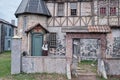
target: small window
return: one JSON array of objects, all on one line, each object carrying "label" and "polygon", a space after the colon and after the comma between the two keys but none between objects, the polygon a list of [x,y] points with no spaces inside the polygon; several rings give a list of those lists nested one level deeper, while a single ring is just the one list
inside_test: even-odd
[{"label": "small window", "polygon": [[106,15],[106,7],[101,7],[100,10],[100,15]]},{"label": "small window", "polygon": [[116,15],[116,7],[110,7],[110,15]]},{"label": "small window", "polygon": [[7,36],[7,27],[5,27],[5,36]]},{"label": "small window", "polygon": [[50,45],[49,43],[50,47],[51,48],[56,48],[56,33],[50,33],[49,40],[50,38]]},{"label": "small window", "polygon": [[27,25],[27,16],[23,16],[23,34],[25,34],[25,32]]},{"label": "small window", "polygon": [[9,28],[9,36],[11,36],[12,32],[11,28]]},{"label": "small window", "polygon": [[10,40],[8,40],[8,48],[10,48],[11,42],[10,44]]},{"label": "small window", "polygon": [[77,3],[71,3],[70,6],[71,16],[76,16],[77,14]]},{"label": "small window", "polygon": [[64,3],[58,3],[58,16],[64,16]]},{"label": "small window", "polygon": [[23,29],[25,29],[26,28],[27,18],[25,15],[23,18]]}]

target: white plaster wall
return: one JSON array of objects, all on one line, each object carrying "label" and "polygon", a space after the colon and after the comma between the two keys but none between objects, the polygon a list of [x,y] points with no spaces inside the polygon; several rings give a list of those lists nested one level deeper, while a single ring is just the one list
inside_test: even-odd
[{"label": "white plaster wall", "polygon": [[82,2],[81,5],[81,16],[87,16],[91,15],[91,3],[89,2]]}]

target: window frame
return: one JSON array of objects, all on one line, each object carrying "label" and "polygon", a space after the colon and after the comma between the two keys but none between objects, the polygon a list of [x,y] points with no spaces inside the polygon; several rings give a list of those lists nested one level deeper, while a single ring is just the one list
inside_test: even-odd
[{"label": "window frame", "polygon": [[107,8],[105,7],[100,7],[99,10],[99,15],[102,16],[106,16],[107,14]]},{"label": "window frame", "polygon": [[[71,2],[70,5],[70,16],[77,16],[77,2]],[[74,6],[75,7],[72,6],[73,4]],[[75,4],[76,4],[76,5],[75,6]]]},{"label": "window frame", "polygon": [[12,41],[8,40],[8,48],[12,47],[11,46],[11,42]]},{"label": "window frame", "polygon": [[52,48],[56,48],[57,46],[57,33],[50,33],[49,36],[49,47]]},{"label": "window frame", "polygon": [[57,8],[57,16],[60,17],[64,16],[65,14],[64,7],[64,3],[60,2],[62,3],[58,3]]},{"label": "window frame", "polygon": [[109,11],[110,9],[109,14],[111,16],[116,16],[117,15],[117,11],[115,6],[114,6],[110,7]]}]

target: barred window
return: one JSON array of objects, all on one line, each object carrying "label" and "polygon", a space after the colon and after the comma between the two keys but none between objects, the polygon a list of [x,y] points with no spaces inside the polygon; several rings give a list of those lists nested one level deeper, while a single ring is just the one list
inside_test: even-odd
[{"label": "barred window", "polygon": [[110,7],[110,15],[116,15],[116,7]]},{"label": "barred window", "polygon": [[58,14],[57,12],[58,16],[64,16],[64,3],[58,3]]},{"label": "barred window", "polygon": [[70,4],[71,16],[76,16],[77,14],[77,3],[72,3]]},{"label": "barred window", "polygon": [[101,7],[100,10],[100,15],[106,15],[106,7]]},{"label": "barred window", "polygon": [[50,41],[50,45],[49,43],[50,48],[56,48],[56,33],[50,33],[49,37]]}]

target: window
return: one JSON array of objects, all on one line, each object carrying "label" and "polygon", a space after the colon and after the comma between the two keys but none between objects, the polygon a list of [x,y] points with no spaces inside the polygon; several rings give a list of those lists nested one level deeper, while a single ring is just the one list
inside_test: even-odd
[{"label": "window", "polygon": [[23,34],[25,34],[25,32],[27,24],[27,16],[23,16]]},{"label": "window", "polygon": [[70,4],[71,16],[76,16],[77,14],[77,3],[72,3]]},{"label": "window", "polygon": [[8,40],[8,48],[10,48],[10,44],[11,46],[10,41],[10,40]]},{"label": "window", "polygon": [[64,16],[64,3],[58,3],[58,16]]},{"label": "window", "polygon": [[12,32],[10,27],[9,30],[9,36],[11,36]]},{"label": "window", "polygon": [[5,27],[5,36],[7,36],[7,27]]},{"label": "window", "polygon": [[26,28],[27,18],[25,15],[23,18],[23,29],[25,29]]},{"label": "window", "polygon": [[100,10],[100,15],[106,15],[106,7],[101,7]]},{"label": "window", "polygon": [[56,48],[56,33],[50,33],[49,40],[50,38],[50,48]]},{"label": "window", "polygon": [[116,7],[110,7],[110,15],[116,15]]}]

